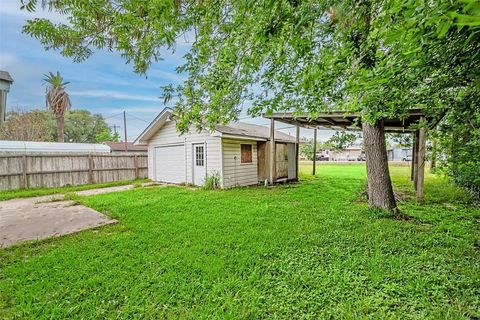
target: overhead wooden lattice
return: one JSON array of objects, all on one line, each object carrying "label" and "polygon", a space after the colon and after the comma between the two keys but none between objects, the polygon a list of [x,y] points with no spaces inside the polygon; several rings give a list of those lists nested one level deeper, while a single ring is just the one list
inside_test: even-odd
[{"label": "overhead wooden lattice", "polygon": [[[315,128],[322,127],[331,129],[360,130],[361,126],[361,114],[338,111],[321,113],[315,118],[300,115],[289,112],[282,112],[270,114],[271,115],[264,114],[264,117],[267,118],[286,123],[303,127]],[[388,132],[413,132],[415,129],[411,127],[414,124],[418,124],[421,118],[425,116],[422,110],[418,109],[411,109],[406,117],[393,119],[384,119],[385,130]]]}]

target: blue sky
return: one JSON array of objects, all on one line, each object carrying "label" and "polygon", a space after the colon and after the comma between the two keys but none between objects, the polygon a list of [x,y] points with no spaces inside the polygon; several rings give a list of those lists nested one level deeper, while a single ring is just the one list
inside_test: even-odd
[{"label": "blue sky", "polygon": [[[134,73],[131,65],[127,65],[118,54],[100,50],[83,63],[76,63],[54,51],[46,51],[38,41],[20,32],[26,20],[35,17],[47,17],[54,21],[60,21],[64,18],[51,12],[30,13],[19,9],[21,0],[0,0],[0,69],[8,71],[14,79],[7,101],[7,111],[18,109],[24,110],[45,108],[44,98],[45,86],[42,79],[45,73],[59,71],[69,83],[68,89],[74,109],[86,109],[94,113],[102,113],[107,119],[110,126],[117,125],[123,134],[123,119],[121,114],[124,109],[127,113],[127,122],[128,140],[133,140],[165,106],[159,97],[162,93],[160,88],[166,84],[183,82],[184,78],[175,72],[175,68],[182,64],[182,57],[189,49],[189,38],[177,44],[175,53],[165,52],[163,56],[164,60],[153,65],[145,77]],[[267,125],[269,121],[261,119],[244,119],[241,121]],[[319,131],[319,139],[324,140],[334,132],[328,131]],[[311,130],[302,129],[301,136],[311,137]],[[294,130],[286,129],[284,131],[294,134]],[[284,123],[276,127],[288,127]]]}]

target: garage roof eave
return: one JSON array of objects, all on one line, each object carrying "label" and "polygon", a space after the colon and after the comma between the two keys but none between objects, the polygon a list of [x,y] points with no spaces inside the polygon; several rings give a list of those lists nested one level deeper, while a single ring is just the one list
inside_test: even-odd
[{"label": "garage roof eave", "polygon": [[267,139],[253,136],[247,135],[229,134],[222,133],[219,135],[223,138],[240,139],[246,140],[263,141],[267,141]]},{"label": "garage roof eave", "polygon": [[172,113],[172,110],[169,108],[164,108],[157,116],[144,130],[134,141],[134,145],[145,144],[147,144],[149,139],[157,132],[157,130],[161,128]]}]

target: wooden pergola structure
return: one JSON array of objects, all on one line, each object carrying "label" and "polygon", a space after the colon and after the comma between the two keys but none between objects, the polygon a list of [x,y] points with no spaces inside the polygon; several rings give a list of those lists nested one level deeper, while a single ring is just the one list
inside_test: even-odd
[{"label": "wooden pergola structure", "polygon": [[[314,118],[304,115],[299,115],[295,113],[284,112],[282,113],[264,114],[264,117],[271,120],[270,133],[270,142],[274,141],[275,125],[275,121],[293,125],[296,127],[296,155],[297,159],[296,164],[297,176],[298,178],[299,165],[298,160],[300,139],[299,134],[300,127],[310,128],[314,130],[314,141],[313,174],[315,174],[316,166],[316,155],[317,129],[322,128],[338,130],[360,131],[362,122],[361,114],[341,111],[328,112],[320,113]],[[414,127],[420,123],[427,120],[425,114],[419,109],[411,109],[404,118],[384,119],[385,132],[402,133],[412,134],[413,138],[411,176],[412,181],[417,194],[417,199],[421,201],[424,199],[424,182],[425,160],[426,142],[427,128],[423,127],[419,128]],[[270,182],[275,181],[275,144],[273,143],[270,148]]]}]

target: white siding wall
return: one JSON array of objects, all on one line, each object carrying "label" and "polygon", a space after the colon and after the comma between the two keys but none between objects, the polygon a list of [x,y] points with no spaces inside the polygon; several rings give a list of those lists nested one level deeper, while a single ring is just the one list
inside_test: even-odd
[{"label": "white siding wall", "polygon": [[[206,143],[206,161],[207,173],[211,173],[214,171],[221,173],[221,141],[220,137],[212,137],[209,132],[200,132],[202,133],[193,132],[182,135],[176,131],[175,122],[173,121],[169,121],[149,140],[148,147],[148,177],[154,181],[154,148],[158,146],[179,143],[185,143],[186,159],[186,175],[188,183],[192,183],[192,143]],[[157,168],[157,170],[168,170],[168,168]]]},{"label": "white siding wall", "polygon": [[[223,157],[223,187],[226,188],[238,186],[243,186],[258,184],[257,154],[257,142],[252,140],[246,140],[222,139]],[[241,144],[252,144],[252,163],[248,164],[241,164]]]}]

